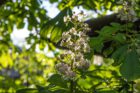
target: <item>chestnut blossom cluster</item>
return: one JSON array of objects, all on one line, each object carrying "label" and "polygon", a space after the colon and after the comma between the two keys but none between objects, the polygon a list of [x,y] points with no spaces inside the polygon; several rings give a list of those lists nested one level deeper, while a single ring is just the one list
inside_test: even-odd
[{"label": "chestnut blossom cluster", "polygon": [[85,52],[90,51],[90,48],[88,44],[89,37],[87,37],[86,32],[83,32],[86,30],[82,31],[77,31],[77,29],[73,27],[74,28],[71,28],[68,32],[64,32],[62,35],[61,47],[62,46],[64,46],[68,48],[73,51],[78,51]]},{"label": "chestnut blossom cluster", "polygon": [[89,68],[90,64],[89,65],[90,61],[86,59],[85,59],[82,53],[78,53],[74,56],[76,57],[73,59],[74,64],[73,62],[73,67],[78,69],[81,70],[87,70]]},{"label": "chestnut blossom cluster", "polygon": [[120,19],[126,21],[124,20],[128,21],[132,21],[133,22],[137,20],[138,19],[137,16],[137,12],[136,14],[134,7],[135,9],[136,4],[137,5],[135,0],[121,0],[117,3],[124,6],[123,7],[123,8],[119,10],[119,12],[118,16]]},{"label": "chestnut blossom cluster", "polygon": [[67,77],[72,78],[76,76],[76,73],[75,72],[71,70],[71,68],[68,64],[61,62],[62,63],[58,63],[56,66],[56,68],[59,72]]},{"label": "chestnut blossom cluster", "polygon": [[64,21],[66,24],[70,22],[71,23],[73,24],[73,27],[67,31],[62,33],[62,39],[60,45],[66,48],[66,51],[65,49],[59,57],[58,57],[61,62],[57,64],[56,63],[56,68],[59,73],[69,78],[74,78],[76,75],[78,70],[80,71],[84,71],[88,69],[90,65],[90,61],[84,57],[84,54],[88,52],[90,52],[90,47],[88,43],[89,41],[89,36],[88,38],[87,33],[90,29],[86,23],[82,22],[82,18],[83,14],[81,13],[79,14],[74,14],[72,17],[68,16],[64,17]]}]

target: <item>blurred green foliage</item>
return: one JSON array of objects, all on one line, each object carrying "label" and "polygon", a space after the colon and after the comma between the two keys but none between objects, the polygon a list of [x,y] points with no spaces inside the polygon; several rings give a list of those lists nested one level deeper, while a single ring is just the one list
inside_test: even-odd
[{"label": "blurred green foliage", "polygon": [[[87,10],[91,10],[95,11],[99,15],[105,15],[108,10],[115,11],[123,5],[117,4],[117,0],[47,0],[51,3],[57,3],[60,13],[55,17],[51,19],[46,13],[48,12],[45,9],[41,7],[43,0],[7,0],[4,4],[0,5],[0,93],[8,93],[6,92],[14,93],[17,89],[17,93],[70,93],[70,80],[66,79],[60,75],[55,71],[55,65],[58,61],[56,57],[59,53],[56,48],[64,49],[58,45],[61,39],[61,35],[63,31],[67,31],[70,27],[66,25],[63,21],[63,17],[67,15],[72,15],[72,8],[81,6]],[[125,24],[113,23],[109,26],[105,26],[98,33],[99,35],[95,37],[91,37],[89,43],[92,49],[90,53],[85,55],[90,59],[95,60],[93,56],[95,51],[102,52],[104,56],[104,63],[100,66],[93,64],[92,63],[88,71],[84,72],[80,72],[74,84],[75,90],[74,88],[75,93],[129,93],[135,90],[139,93],[140,89],[139,85],[140,71],[140,66],[139,61],[140,52],[139,48],[140,40],[140,35],[139,31],[133,33],[133,28],[130,26],[134,23]],[[11,40],[10,36],[13,31],[14,25],[18,29],[23,29],[27,23],[27,29],[31,32],[26,39],[26,43],[30,45],[30,49],[26,49],[25,46],[21,47],[14,45],[13,41]],[[50,57],[46,55],[44,51],[47,46],[49,51],[53,51],[54,57]],[[105,42],[112,41],[111,45],[106,50],[102,51]],[[136,11],[138,16],[140,16],[140,10],[139,6],[135,6]],[[38,45],[40,52],[35,52]],[[31,33],[33,29],[36,32]],[[134,87],[134,82],[136,83]],[[135,1],[139,2],[138,0]],[[34,40],[34,42],[31,41]]]}]

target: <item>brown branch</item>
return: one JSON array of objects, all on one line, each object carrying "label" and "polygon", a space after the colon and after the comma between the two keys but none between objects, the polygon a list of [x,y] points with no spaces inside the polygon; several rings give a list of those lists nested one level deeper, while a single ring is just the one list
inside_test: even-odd
[{"label": "brown branch", "polygon": [[[98,34],[94,31],[98,30],[102,29],[101,28],[105,26],[110,25],[110,23],[115,22],[122,24],[123,24],[127,23],[124,21],[122,21],[117,17],[117,13],[113,13],[115,14],[108,15],[101,17],[93,19],[90,19],[84,22],[86,23],[90,26],[91,30],[88,34],[88,35],[92,37],[92,36],[96,36]],[[140,24],[139,26],[140,22],[140,19],[138,19],[138,20],[134,22],[135,26],[135,29],[140,30]]]}]

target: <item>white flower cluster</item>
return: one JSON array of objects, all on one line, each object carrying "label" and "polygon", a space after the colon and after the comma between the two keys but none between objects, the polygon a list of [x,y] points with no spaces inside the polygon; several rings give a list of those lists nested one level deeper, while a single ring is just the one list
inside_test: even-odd
[{"label": "white flower cluster", "polygon": [[90,47],[88,43],[89,39],[90,38],[86,35],[87,33],[90,29],[87,24],[81,21],[81,18],[78,17],[82,16],[82,13],[81,13],[77,15],[74,14],[71,18],[70,16],[64,17],[64,22],[69,23],[67,22],[71,22],[74,26],[68,31],[63,33],[62,36],[61,44],[60,45],[67,48],[69,50],[64,50],[64,52],[59,56],[59,60],[61,60],[61,63],[57,64],[56,67],[57,71],[67,77],[72,78],[74,78],[76,75],[76,70],[84,71],[88,69],[90,65],[90,61],[85,58],[84,55],[85,53],[90,52]]},{"label": "white flower cluster", "polygon": [[134,0],[126,0],[128,1],[124,0],[121,0],[117,3],[123,5],[123,8],[120,10],[119,11],[118,17],[122,20],[131,21],[133,22],[137,20],[137,18],[138,20],[137,15],[134,8],[136,5],[136,1]]},{"label": "white flower cluster", "polygon": [[68,64],[61,62],[62,63],[58,63],[56,66],[56,68],[59,72],[67,77],[72,78],[76,76],[76,73],[73,71],[72,70],[70,66]]},{"label": "white flower cluster", "polygon": [[78,53],[74,56],[76,57],[73,59],[74,64],[73,62],[73,67],[78,69],[81,70],[87,70],[88,69],[90,65],[90,61],[84,58],[83,54],[82,53]]},{"label": "white flower cluster", "polygon": [[83,31],[79,31],[75,28],[74,27],[72,28],[68,31],[63,33],[62,36],[61,46],[64,46],[68,48],[73,51],[80,51],[83,52],[81,51],[85,52],[90,51],[90,46],[88,44],[89,37],[87,37],[85,27]]}]

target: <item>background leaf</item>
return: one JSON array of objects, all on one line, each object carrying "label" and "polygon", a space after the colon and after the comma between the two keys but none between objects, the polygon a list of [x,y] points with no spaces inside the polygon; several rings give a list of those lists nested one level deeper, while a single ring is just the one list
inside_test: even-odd
[{"label": "background leaf", "polygon": [[139,56],[135,50],[131,50],[127,55],[125,60],[123,64],[122,64],[120,68],[120,73],[121,71],[122,76],[129,80],[134,80],[140,78],[140,63]]}]

